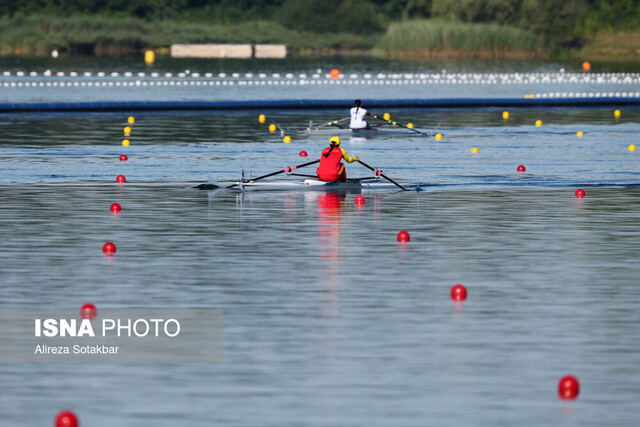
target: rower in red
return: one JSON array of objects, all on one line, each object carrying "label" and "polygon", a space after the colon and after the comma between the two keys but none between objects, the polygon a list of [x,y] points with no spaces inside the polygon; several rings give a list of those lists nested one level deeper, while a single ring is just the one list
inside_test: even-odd
[{"label": "rower in red", "polygon": [[327,182],[339,180],[345,183],[347,178],[345,166],[342,162],[343,159],[349,163],[360,160],[358,157],[350,157],[344,149],[340,148],[340,139],[337,135],[330,138],[330,146],[324,149],[320,158],[320,163],[317,171],[317,175],[320,180]]}]

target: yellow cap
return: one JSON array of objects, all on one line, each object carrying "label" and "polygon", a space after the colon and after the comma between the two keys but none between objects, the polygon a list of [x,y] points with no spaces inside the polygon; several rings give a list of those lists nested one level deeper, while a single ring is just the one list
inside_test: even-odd
[{"label": "yellow cap", "polygon": [[330,138],[330,145],[332,145],[336,146],[340,145],[340,138],[338,136],[334,136]]}]

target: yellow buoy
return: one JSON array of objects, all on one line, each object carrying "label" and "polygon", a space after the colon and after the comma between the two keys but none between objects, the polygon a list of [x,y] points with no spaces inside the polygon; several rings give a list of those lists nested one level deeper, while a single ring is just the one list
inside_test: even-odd
[{"label": "yellow buoy", "polygon": [[152,50],[147,50],[146,52],[145,50],[144,60],[147,66],[151,66],[155,61],[155,52]]},{"label": "yellow buoy", "polygon": [[407,128],[411,129],[415,128],[414,127],[413,123],[408,123],[407,126]]},{"label": "yellow buoy", "polygon": [[134,124],[135,122],[135,118],[133,116],[129,116],[128,119],[128,123],[130,124]]},{"label": "yellow buoy", "polygon": [[291,138],[290,136],[286,136],[283,138],[283,142],[285,143],[289,143],[291,142]]},{"label": "yellow buoy", "polygon": [[502,118],[506,120],[509,119],[509,113],[508,111],[504,111],[502,114]]},{"label": "yellow buoy", "polygon": [[474,147],[471,149],[471,153],[477,153],[479,152],[478,148]]},{"label": "yellow buoy", "polygon": [[131,132],[131,128],[128,126],[126,126],[123,130],[125,136],[130,136]]},{"label": "yellow buoy", "polygon": [[264,124],[266,120],[266,116],[264,114],[260,114],[258,118],[260,124]]},{"label": "yellow buoy", "polygon": [[384,113],[383,115],[383,119],[387,121],[391,120],[390,119],[390,114],[388,113]]},{"label": "yellow buoy", "polygon": [[535,125],[535,126],[539,127],[542,126],[542,121],[540,120],[536,120]]},{"label": "yellow buoy", "polygon": [[576,134],[577,137],[583,137],[584,133],[582,131],[578,131]]},{"label": "yellow buoy", "polygon": [[629,151],[634,151],[636,150],[636,146],[634,144],[630,144],[628,148]]},{"label": "yellow buoy", "polygon": [[271,133],[275,133],[276,131],[276,125],[274,124],[270,124],[268,129],[269,129],[270,134]]},{"label": "yellow buoy", "polygon": [[122,142],[123,147],[124,146],[128,146],[130,145],[130,141],[128,139],[124,139]]},{"label": "yellow buoy", "polygon": [[435,134],[434,138],[437,140],[441,140],[442,138],[442,134],[438,133],[436,134]]},{"label": "yellow buoy", "polygon": [[621,111],[619,110],[615,110],[614,112],[614,116],[617,120],[618,119],[621,117]]}]

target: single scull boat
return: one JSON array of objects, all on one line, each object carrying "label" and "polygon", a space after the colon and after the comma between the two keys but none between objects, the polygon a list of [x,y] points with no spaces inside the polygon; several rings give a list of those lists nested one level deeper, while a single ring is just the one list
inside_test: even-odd
[{"label": "single scull boat", "polygon": [[[351,191],[374,190],[396,190],[399,188],[392,183],[386,181],[382,181],[378,178],[357,178],[355,179],[348,179],[347,182],[334,181],[330,182],[321,181],[316,179],[292,180],[264,181],[255,182],[251,181],[245,182],[237,182],[234,188],[243,191],[342,191],[347,192]],[[416,184],[405,186],[407,190],[416,190]]]},{"label": "single scull boat", "polygon": [[419,129],[411,129],[400,127],[375,126],[370,128],[362,129],[352,129],[336,125],[329,126],[323,125],[316,127],[311,122],[308,128],[299,132],[300,135],[308,137],[313,136],[325,137],[334,136],[348,136],[366,138],[373,138],[380,137],[382,138],[395,136],[420,137],[429,136],[431,132]]}]

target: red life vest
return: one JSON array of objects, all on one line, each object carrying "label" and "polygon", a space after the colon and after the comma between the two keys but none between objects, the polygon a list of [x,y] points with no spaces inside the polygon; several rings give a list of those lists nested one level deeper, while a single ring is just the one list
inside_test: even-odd
[{"label": "red life vest", "polygon": [[[339,177],[338,173],[340,169],[340,162],[342,161],[343,157],[342,149],[339,147],[335,147],[331,150],[332,147],[326,147],[323,151],[320,157],[320,163],[316,173],[320,180],[325,181],[336,181]],[[329,156],[324,156],[330,151]]]}]

